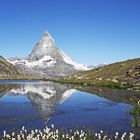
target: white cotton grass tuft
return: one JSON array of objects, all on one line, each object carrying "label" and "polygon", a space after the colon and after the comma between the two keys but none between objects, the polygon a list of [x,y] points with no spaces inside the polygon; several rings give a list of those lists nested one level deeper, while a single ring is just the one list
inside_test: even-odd
[{"label": "white cotton grass tuft", "polygon": [[71,128],[69,132],[65,133],[61,132],[60,130],[56,129],[55,128],[54,124],[52,124],[50,128],[46,126],[47,127],[42,130],[36,129],[35,130],[27,131],[24,126],[22,128],[20,132],[19,133],[13,132],[12,131],[11,135],[9,134],[5,131],[3,131],[3,136],[2,140],[113,140],[135,140],[135,135],[133,133],[127,134],[125,131],[123,134],[119,134],[119,132],[117,132],[116,131],[115,136],[111,136],[111,137],[104,133],[104,132],[102,129],[99,133],[87,132],[83,130],[79,130],[73,131]]}]

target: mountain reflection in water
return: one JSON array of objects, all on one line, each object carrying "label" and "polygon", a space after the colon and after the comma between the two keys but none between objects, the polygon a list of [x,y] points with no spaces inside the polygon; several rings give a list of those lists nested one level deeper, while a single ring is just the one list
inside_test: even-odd
[{"label": "mountain reflection in water", "polygon": [[3,130],[11,131],[14,129],[19,130],[23,125],[28,129],[32,129],[36,128],[43,129],[47,125],[55,124],[55,126],[65,129],[73,128],[73,127],[77,126],[82,128],[86,126],[93,128],[96,131],[103,130],[110,133],[117,131],[121,132],[125,131],[130,132],[130,111],[132,108],[131,100],[135,99],[140,97],[140,95],[134,92],[104,88],[83,86],[63,85],[57,83],[46,81],[0,81],[0,136]]},{"label": "mountain reflection in water", "polygon": [[[51,116],[55,107],[59,104],[61,104],[71,96],[76,90],[60,84],[51,82],[45,82],[40,81],[36,82],[8,82],[0,83],[0,112],[1,110],[0,119],[0,130],[14,128],[19,128],[23,125],[26,125],[26,123],[31,123],[31,121],[35,121],[35,124],[33,128],[37,127],[41,125],[43,126],[41,127],[45,126],[44,121],[47,123],[48,120]],[[39,120],[39,118],[41,119],[42,118],[44,120]],[[40,121],[40,125],[39,124]]]},{"label": "mountain reflection in water", "polygon": [[[19,84],[15,85],[15,84],[7,86],[8,90],[11,86],[12,88],[12,89],[8,91],[8,95],[14,96],[23,95],[27,96],[30,101],[34,107],[35,107],[43,114],[51,114],[52,110],[59,104],[62,103],[73,94],[76,90],[74,89],[69,89],[68,87],[61,85],[57,83],[49,82],[30,82],[32,83]],[[2,86],[1,84],[0,86]]]}]

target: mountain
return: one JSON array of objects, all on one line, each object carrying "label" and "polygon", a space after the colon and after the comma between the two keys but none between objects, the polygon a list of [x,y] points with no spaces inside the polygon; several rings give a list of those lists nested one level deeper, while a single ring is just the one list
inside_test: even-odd
[{"label": "mountain", "polygon": [[17,58],[13,58],[8,60],[8,61],[16,66],[20,67],[22,70],[35,76],[50,77],[57,77],[66,76],[74,73],[78,71],[83,71],[91,69],[92,68],[84,65],[78,64],[75,62],[67,55],[61,50],[57,48],[53,39],[48,32],[45,32],[44,34],[38,43],[36,44],[31,53],[28,57],[23,59]]},{"label": "mountain", "polygon": [[16,67],[7,61],[6,60],[6,59],[1,56],[0,57],[0,79],[10,79],[17,78],[24,75],[23,74],[17,67]]},{"label": "mountain", "polygon": [[77,83],[87,85],[100,85],[112,87],[123,88],[130,90],[135,90],[140,91],[140,58],[136,58],[138,59],[133,59],[121,62],[119,62],[103,66],[104,67],[97,68],[89,71],[79,72],[75,74],[62,79],[61,82]]}]

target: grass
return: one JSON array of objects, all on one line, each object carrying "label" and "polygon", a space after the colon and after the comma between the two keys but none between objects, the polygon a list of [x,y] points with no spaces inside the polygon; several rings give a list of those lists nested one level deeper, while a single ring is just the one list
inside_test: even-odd
[{"label": "grass", "polygon": [[140,58],[136,59],[134,59],[116,63],[108,65],[98,68],[88,71],[78,72],[70,76],[57,80],[57,82],[64,83],[76,84],[87,85],[94,85],[99,86],[97,85],[104,86],[114,88],[126,89],[131,90],[140,91]]}]

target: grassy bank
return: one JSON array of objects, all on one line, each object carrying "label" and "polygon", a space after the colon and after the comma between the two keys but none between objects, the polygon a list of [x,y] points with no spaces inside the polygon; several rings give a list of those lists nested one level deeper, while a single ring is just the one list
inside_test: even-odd
[{"label": "grassy bank", "polygon": [[99,81],[95,81],[91,80],[93,81],[88,80],[84,80],[83,78],[83,80],[79,80],[75,79],[63,78],[65,79],[54,79],[56,80],[52,79],[49,79],[49,81],[57,82],[63,84],[68,84],[77,85],[92,86],[106,87],[118,89],[124,89],[134,91],[138,91],[139,93],[140,89],[140,86],[135,84],[133,84],[129,82],[114,82],[105,80]]},{"label": "grassy bank", "polygon": [[119,62],[112,64],[106,65],[102,67],[87,71],[82,71],[58,80],[56,80],[56,82],[74,84],[89,85],[104,86],[112,88],[127,89],[127,90],[140,91],[140,58],[136,59],[134,59],[121,62]]}]

